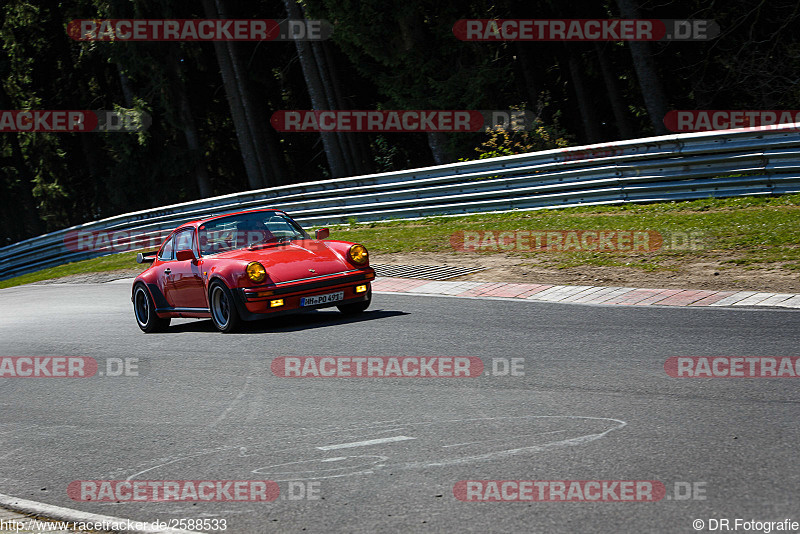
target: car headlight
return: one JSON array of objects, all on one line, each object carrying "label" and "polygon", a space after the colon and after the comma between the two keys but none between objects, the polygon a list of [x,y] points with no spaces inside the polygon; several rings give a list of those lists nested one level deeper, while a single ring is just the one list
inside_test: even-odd
[{"label": "car headlight", "polygon": [[355,244],[350,247],[348,254],[350,261],[356,265],[366,265],[369,260],[369,255],[367,250],[364,246],[359,244]]},{"label": "car headlight", "polygon": [[246,270],[247,275],[250,280],[257,283],[263,281],[266,277],[266,271],[264,267],[261,263],[257,262],[252,262],[247,265]]}]

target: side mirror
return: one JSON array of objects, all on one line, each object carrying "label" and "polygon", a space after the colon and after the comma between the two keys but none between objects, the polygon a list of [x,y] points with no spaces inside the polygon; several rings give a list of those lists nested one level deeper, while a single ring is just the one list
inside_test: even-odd
[{"label": "side mirror", "polygon": [[176,261],[185,261],[189,260],[193,261],[197,259],[194,253],[191,249],[186,249],[182,250],[179,250],[176,255]]},{"label": "side mirror", "polygon": [[315,239],[319,240],[328,238],[330,234],[330,230],[327,228],[320,228],[315,231]]},{"label": "side mirror", "polygon": [[156,257],[157,251],[152,251],[150,252],[141,252],[137,253],[136,262],[141,264],[142,263],[153,263]]}]

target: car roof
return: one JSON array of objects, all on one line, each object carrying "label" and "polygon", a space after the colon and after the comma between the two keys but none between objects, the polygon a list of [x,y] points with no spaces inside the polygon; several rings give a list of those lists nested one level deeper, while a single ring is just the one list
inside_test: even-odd
[{"label": "car roof", "polygon": [[244,211],[234,212],[218,215],[185,223],[174,230],[173,232],[185,228],[192,227],[196,228],[198,226],[213,220],[224,218],[236,215],[269,212],[283,212],[282,210],[274,209],[268,209],[246,210]]}]

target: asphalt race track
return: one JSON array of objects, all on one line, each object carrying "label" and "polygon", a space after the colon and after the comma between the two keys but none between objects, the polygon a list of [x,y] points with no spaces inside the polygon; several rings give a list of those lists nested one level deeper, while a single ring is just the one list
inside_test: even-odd
[{"label": "asphalt race track", "polygon": [[[792,310],[615,307],[499,300],[376,294],[369,312],[347,320],[334,309],[249,325],[244,334],[217,334],[210,321],[176,320],[168,333],[145,335],[135,326],[127,283],[23,286],[0,291],[0,356],[87,356],[99,361],[101,373],[118,359],[138,358],[138,376],[96,376],[89,378],[0,378],[0,493],[95,513],[146,521],[180,518],[225,518],[229,533],[320,532],[694,532],[693,521],[714,519],[799,520],[800,378],[670,378],[663,365],[671,356],[800,356],[800,313]],[[484,361],[484,374],[475,378],[280,378],[270,370],[272,359],[281,356],[473,356]],[[67,486],[75,480],[274,480],[282,493],[275,502],[77,502],[68,497]],[[454,485],[463,480],[563,480],[661,481],[667,493],[659,502],[463,502],[454,497]],[[523,358],[524,374],[493,376],[493,358]]]}]

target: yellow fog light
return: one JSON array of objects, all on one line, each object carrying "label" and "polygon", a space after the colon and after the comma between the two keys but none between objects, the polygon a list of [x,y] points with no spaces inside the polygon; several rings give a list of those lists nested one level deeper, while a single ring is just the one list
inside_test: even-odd
[{"label": "yellow fog light", "polygon": [[266,277],[266,271],[263,265],[258,262],[252,262],[247,265],[246,269],[246,273],[249,279],[254,282],[259,282],[263,281]]},{"label": "yellow fog light", "polygon": [[365,285],[358,285],[360,286],[356,286],[355,291],[357,293],[362,293],[367,291],[367,286]]},{"label": "yellow fog light", "polygon": [[285,300],[281,299],[270,300],[270,307],[279,307],[284,305],[284,301]]},{"label": "yellow fog light", "polygon": [[367,250],[364,246],[359,244],[355,244],[350,247],[348,254],[351,261],[353,263],[356,265],[367,265],[369,257]]}]

